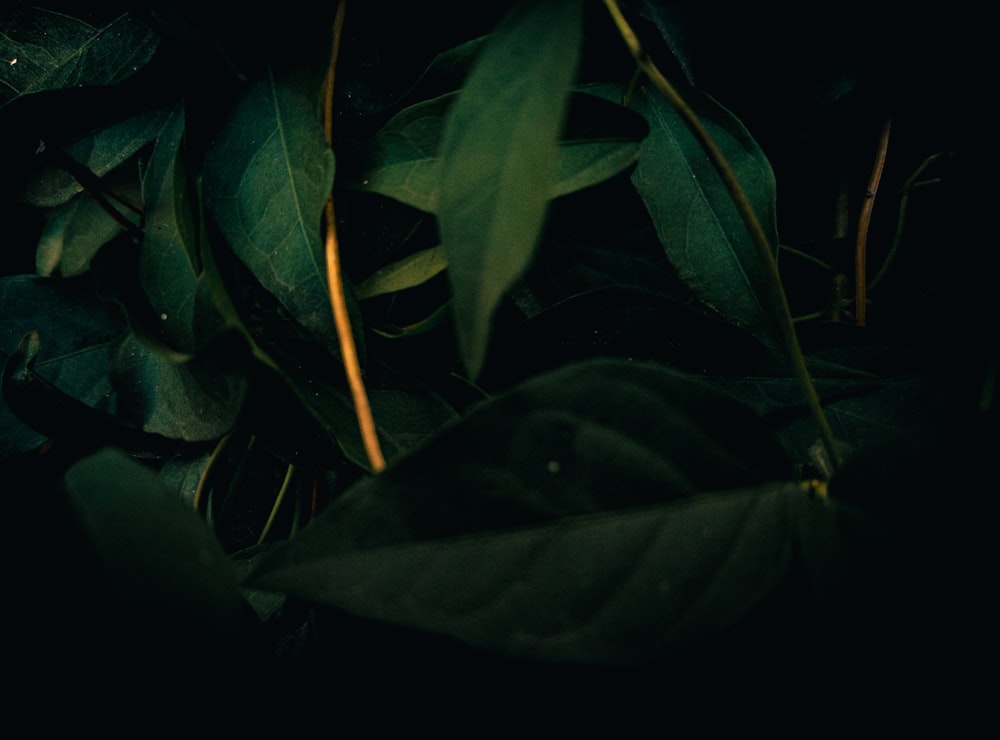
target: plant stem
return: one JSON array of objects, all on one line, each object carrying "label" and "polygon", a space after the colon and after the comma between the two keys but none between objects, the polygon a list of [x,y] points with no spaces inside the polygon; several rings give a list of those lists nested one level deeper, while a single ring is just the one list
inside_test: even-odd
[{"label": "plant stem", "polygon": [[771,278],[770,287],[776,304],[780,307],[782,336],[796,376],[802,388],[808,406],[819,429],[823,443],[834,466],[839,466],[843,460],[840,449],[824,412],[800,346],[773,250],[742,187],[723,155],[697,116],[681,97],[652,61],[620,9],[616,0],[604,0],[619,32],[637,64],[665,99],[675,106],[710,158],[719,173],[768,269]]},{"label": "plant stem", "polygon": [[[385,468],[385,464],[361,371],[342,283],[332,191],[325,204],[325,252],[330,299],[344,366],[350,388],[362,439],[372,470],[377,472]],[[331,60],[324,90],[324,125],[328,144],[332,147],[332,110],[335,73],[344,19],[346,0],[340,0],[334,23]]]},{"label": "plant stem", "polygon": [[891,117],[884,122],[878,145],[875,161],[859,217],[855,256],[855,319],[858,326],[866,326],[867,292],[867,239],[874,202],[883,171],[886,158],[891,122]]}]

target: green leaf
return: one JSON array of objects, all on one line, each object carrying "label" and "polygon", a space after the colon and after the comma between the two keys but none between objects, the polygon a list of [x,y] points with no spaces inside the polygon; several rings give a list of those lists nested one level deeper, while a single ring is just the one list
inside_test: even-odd
[{"label": "green leaf", "polygon": [[438,246],[418,251],[403,258],[381,269],[359,284],[355,289],[355,295],[358,300],[395,292],[420,285],[446,269],[447,261],[442,247]]},{"label": "green leaf", "polygon": [[[77,276],[88,270],[92,259],[102,246],[123,232],[121,225],[89,197],[78,197],[46,213],[46,224],[40,236],[36,251],[36,271],[38,275],[48,277],[58,273],[63,277]],[[138,217],[130,212],[127,217],[138,226]]]},{"label": "green leaf", "polygon": [[179,106],[167,120],[158,138],[143,179],[144,201],[146,220],[140,262],[140,280],[154,314],[159,317],[161,327],[172,345],[183,352],[195,352],[199,345],[199,328],[211,323],[200,320],[205,306],[199,300],[200,260],[197,229],[194,218],[191,188],[188,183],[182,155],[186,113]]},{"label": "green leaf", "polygon": [[[126,162],[142,148],[154,140],[169,115],[169,109],[157,108],[105,127],[72,142],[65,149],[65,154],[98,177],[103,177]],[[83,188],[72,174],[54,165],[44,165],[33,173],[26,185],[23,200],[35,206],[50,207],[61,205],[82,192]]]},{"label": "green leaf", "polygon": [[[780,329],[783,312],[771,297],[769,266],[752,240],[741,217],[715,167],[676,109],[648,86],[638,93],[634,106],[650,123],[650,135],[645,139],[632,180],[647,207],[666,254],[700,301],[731,323],[750,332],[780,357],[784,352]],[[767,158],[740,122],[712,99],[691,89],[682,93],[728,161],[754,209],[773,250],[778,243],[775,209],[775,179]]]},{"label": "green leaf", "polygon": [[558,180],[558,145],[571,84],[574,80],[582,37],[582,13],[579,0],[545,0],[518,4],[512,9],[483,49],[454,106],[449,110],[441,143],[439,229],[449,268],[460,352],[470,376],[475,377],[484,365],[493,314],[503,294],[530,264],[545,220],[547,204]]},{"label": "green leaf", "polygon": [[[0,280],[0,360],[5,365],[26,333],[37,330],[42,340],[40,350],[34,364],[34,371],[65,393],[88,405],[98,408],[106,407],[112,393],[108,375],[108,346],[121,333],[124,324],[122,316],[114,306],[98,299],[89,288],[89,283],[72,280],[46,280],[31,276],[9,276]],[[36,447],[45,438],[18,420],[5,401],[0,403],[0,458]]]},{"label": "green leaf", "polygon": [[144,617],[165,632],[158,634],[143,633],[144,646],[154,645],[170,635],[186,647],[198,647],[235,653],[247,647],[248,639],[245,604],[237,582],[236,569],[209,528],[194,511],[183,506],[175,494],[160,481],[154,472],[114,450],[105,449],[74,464],[66,473],[65,486],[87,536],[99,556],[112,591],[137,618]]},{"label": "green leaf", "polygon": [[133,15],[125,13],[94,26],[82,17],[36,7],[28,7],[14,14],[0,30],[0,107],[22,96],[43,91],[90,85],[114,85],[129,77],[151,59],[158,45],[159,39],[156,33]]},{"label": "green leaf", "polygon": [[129,417],[145,431],[173,439],[196,441],[216,439],[231,429],[242,408],[248,385],[245,370],[239,367],[228,367],[223,358],[203,354],[184,362],[176,362],[152,350],[133,335],[129,334],[114,349],[110,374],[118,395],[122,414]]},{"label": "green leaf", "polygon": [[328,148],[317,111],[318,98],[302,75],[279,75],[269,69],[266,78],[254,85],[238,106],[206,157],[204,181],[205,202],[236,255],[251,270],[259,282],[278,299],[299,323],[311,331],[332,352],[339,353],[329,300],[325,262],[320,236],[322,210],[332,185],[335,166],[333,152]]},{"label": "green leaf", "polygon": [[781,484],[790,468],[755,416],[704,380],[652,363],[605,359],[578,363],[538,377],[479,406],[380,473],[353,485],[304,531],[264,552],[247,581],[248,586],[342,608],[361,616],[451,635],[484,648],[533,659],[611,663],[651,660],[693,639],[733,625],[773,590],[792,569],[797,546],[807,551],[809,572],[830,588],[836,567],[829,513],[794,485]]},{"label": "green leaf", "polygon": [[[795,485],[768,482],[786,480],[791,468],[756,416],[704,380],[649,363],[605,359],[579,363],[533,379],[508,394],[488,400],[415,451],[349,489],[304,531],[264,554],[248,584],[422,629],[445,632],[480,646],[529,657],[596,662],[629,662],[671,650],[692,637],[734,624],[788,573],[801,526],[823,516],[822,543],[830,538],[826,511]],[[360,568],[368,568],[367,582],[360,584]],[[409,564],[425,566],[419,577]]]},{"label": "green leaf", "polygon": [[806,495],[797,484],[778,485],[721,493],[640,509],[586,517],[572,517],[550,524],[498,532],[342,552],[327,549],[303,550],[250,576],[250,585],[332,605],[363,617],[454,637],[474,646],[523,660],[598,665],[639,665],[667,657],[738,624],[795,573],[804,570],[817,591],[811,597],[820,600],[849,588],[846,566],[856,544],[840,542],[840,512]]},{"label": "green leaf", "polygon": [[[913,429],[940,423],[940,412],[934,400],[934,386],[931,380],[914,368],[896,368],[884,375],[859,370],[868,359],[855,347],[851,354],[853,366],[839,366],[811,357],[810,365],[818,395],[836,437],[848,453],[887,443]],[[769,424],[788,451],[789,457],[803,464],[817,464],[815,454],[818,438],[814,422],[803,400],[799,384],[794,378],[774,377],[731,377],[719,379],[719,385],[742,403],[752,408]]]},{"label": "green leaf", "polygon": [[[446,116],[459,94],[452,93],[410,106],[394,116],[368,143],[359,163],[355,163],[342,184],[366,192],[376,192],[430,213],[438,212],[440,197],[440,162],[438,154]],[[589,187],[614,176],[635,162],[639,154],[639,145],[647,130],[644,121],[627,108],[587,93],[572,93],[566,122],[567,130],[560,141],[558,173],[550,197],[555,198]]]}]

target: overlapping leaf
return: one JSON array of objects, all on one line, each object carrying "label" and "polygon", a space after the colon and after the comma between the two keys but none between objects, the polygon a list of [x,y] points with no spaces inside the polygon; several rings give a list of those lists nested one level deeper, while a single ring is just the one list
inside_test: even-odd
[{"label": "overlapping leaf", "polygon": [[120,399],[121,412],[148,432],[168,438],[189,441],[204,441],[218,438],[232,427],[241,409],[247,390],[246,368],[230,367],[218,358],[202,355],[183,362],[177,362],[161,353],[152,350],[131,334],[115,345],[109,374]]},{"label": "overlapping leaf", "polygon": [[[692,636],[718,630],[736,621],[784,577],[804,527],[825,542],[834,523],[831,513],[794,486],[767,482],[787,479],[787,460],[753,414],[704,382],[651,363],[594,359],[542,376],[480,407],[377,476],[358,483],[303,532],[262,557],[249,585],[339,606],[361,615],[445,633],[503,652],[559,660],[628,662],[665,652]],[[818,564],[820,578],[837,556],[824,551]],[[687,499],[698,493],[745,488],[719,497]]]},{"label": "overlapping leaf", "polygon": [[185,127],[184,108],[178,108],[169,117],[160,133],[143,180],[144,201],[146,217],[140,263],[140,281],[161,328],[173,346],[181,352],[194,353],[199,346],[199,329],[206,329],[199,302],[200,260],[192,199],[181,152]]},{"label": "overlapping leaf", "polygon": [[[752,239],[719,174],[703,148],[673,105],[649,87],[639,93],[634,105],[650,122],[650,135],[644,140],[638,165],[633,174],[633,183],[645,202],[667,256],[699,299],[727,320],[755,335],[778,355],[783,354],[780,327],[784,311],[772,297],[774,289],[766,261]],[[773,249],[777,248],[774,175],[764,153],[738,120],[708,97],[689,89],[684,96],[724,155],[746,194]]]},{"label": "overlapping leaf", "polygon": [[132,14],[125,13],[94,26],[87,20],[85,11],[76,15],[38,7],[26,7],[12,16],[0,32],[0,106],[30,93],[89,85],[113,85],[129,77],[150,60],[158,45],[158,34]]},{"label": "overlapping leaf", "polygon": [[[368,192],[376,192],[434,214],[439,210],[440,192],[439,149],[447,115],[459,93],[450,93],[408,107],[392,118],[368,144],[363,156],[343,184]],[[646,132],[645,124],[626,108],[593,95],[577,92],[571,96],[567,124],[569,128],[559,141],[559,161],[556,179],[549,196],[555,198],[597,184],[617,174],[635,162],[639,153],[639,145]]]},{"label": "overlapping leaf", "polygon": [[[86,404],[99,407],[107,402],[112,392],[108,377],[108,345],[123,330],[123,318],[115,307],[100,300],[87,290],[87,283],[47,280],[29,276],[9,276],[0,281],[0,361],[5,362],[13,354],[22,338],[30,331],[38,331],[41,341],[41,348],[34,366],[35,371],[63,392]],[[0,404],[0,456],[4,457],[36,447],[44,438],[15,416],[6,402]]]},{"label": "overlapping leaf", "polygon": [[[155,108],[100,129],[72,142],[65,147],[65,154],[79,165],[98,177],[103,177],[125,162],[156,137],[169,115],[169,108]],[[23,199],[30,204],[45,207],[51,207],[63,204],[82,191],[82,186],[72,173],[54,164],[46,164],[34,172],[26,184]]]},{"label": "overlapping leaf", "polygon": [[516,4],[484,47],[455,105],[449,110],[440,147],[440,198],[437,213],[443,248],[448,259],[458,343],[466,369],[475,378],[485,361],[493,314],[503,294],[530,264],[545,221],[547,205],[558,181],[558,141],[582,43],[582,11],[578,0],[548,0]]},{"label": "overlapping leaf", "polygon": [[266,78],[256,83],[240,103],[205,159],[205,202],[237,256],[296,319],[332,351],[338,351],[329,300],[323,251],[320,241],[321,213],[334,179],[334,157],[326,142],[317,111],[317,97],[304,75],[277,75],[270,70]]},{"label": "overlapping leaf", "polygon": [[235,568],[209,528],[194,511],[185,508],[152,471],[114,450],[103,450],[76,463],[66,474],[66,489],[88,539],[101,559],[104,575],[114,594],[136,619],[142,617],[165,630],[160,640],[177,630],[180,646],[236,653],[247,647],[245,605],[237,584]]}]

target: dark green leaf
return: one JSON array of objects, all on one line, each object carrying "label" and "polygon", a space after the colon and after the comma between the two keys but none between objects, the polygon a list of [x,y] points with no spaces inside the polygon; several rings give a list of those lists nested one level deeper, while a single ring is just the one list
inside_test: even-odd
[{"label": "dark green leaf", "polygon": [[245,369],[228,367],[222,359],[203,354],[191,359],[179,362],[154,351],[130,334],[115,347],[112,359],[111,378],[119,396],[123,413],[148,432],[186,441],[202,441],[218,438],[232,427],[241,409],[247,389]]},{"label": "dark green leaf", "polygon": [[[883,377],[846,367],[841,368],[813,360],[810,365],[818,395],[835,435],[849,455],[855,451],[886,443],[912,428],[933,425],[938,418],[933,385],[928,377],[911,370]],[[721,378],[719,384],[741,402],[752,408],[771,425],[792,458],[803,464],[817,464],[815,454],[819,441],[813,420],[803,400],[800,386],[794,378],[772,377]],[[861,352],[854,354],[857,362],[861,362]]]},{"label": "dark green leaf", "polygon": [[818,521],[811,546],[818,548],[817,579],[830,578],[837,562],[825,551],[832,519],[795,485],[778,485],[679,502],[697,493],[757,485],[784,477],[787,462],[750,412],[713,390],[710,384],[651,363],[596,359],[541,376],[507,395],[488,401],[379,474],[359,482],[333,503],[309,528],[263,555],[248,584],[339,607],[360,615],[451,635],[508,654],[555,660],[618,664],[656,658],[692,638],[720,630],[739,620],[787,574],[800,530]]},{"label": "dark green leaf", "polygon": [[[780,328],[783,312],[771,297],[773,289],[767,263],[754,243],[723,182],[703,148],[674,107],[650,87],[643,88],[638,94],[634,105],[650,122],[650,135],[646,138],[632,179],[651,216],[664,249],[680,275],[702,302],[733,324],[751,332],[777,354],[784,354]],[[747,195],[772,249],[777,249],[774,176],[767,158],[740,122],[712,99],[692,89],[682,93],[722,152]]]},{"label": "dark green leaf", "polygon": [[103,450],[76,463],[65,473],[66,488],[90,540],[99,555],[113,591],[137,615],[152,616],[166,632],[162,635],[142,635],[150,646],[172,632],[187,645],[202,645],[211,650],[233,651],[247,647],[245,604],[237,583],[236,570],[205,522],[192,510],[185,508],[154,472],[114,450]]},{"label": "dark green leaf", "polygon": [[20,11],[7,21],[0,34],[0,107],[24,95],[42,91],[89,85],[113,85],[129,77],[150,60],[158,45],[158,35],[133,15],[125,13],[98,26],[91,25],[84,18],[44,8],[30,7]]},{"label": "dark green leaf", "polygon": [[[39,239],[36,251],[36,271],[38,275],[47,277],[57,274],[63,277],[77,276],[88,270],[92,259],[106,243],[123,232],[122,226],[89,196],[76,197],[46,214],[46,225]],[[125,217],[138,226],[137,214],[130,213]],[[121,194],[127,196],[132,194],[119,188]]]},{"label": "dark green leaf", "polygon": [[[41,338],[41,347],[33,368],[47,381],[83,403],[100,408],[108,402],[112,390],[108,378],[108,345],[123,330],[123,317],[114,307],[97,299],[89,289],[89,281],[70,280],[52,281],[29,276],[13,276],[0,279],[0,357],[6,365],[7,358],[14,354],[21,339],[30,331],[37,330]],[[21,423],[4,402],[0,407],[0,456],[31,449],[45,438]]]},{"label": "dark green leaf", "polygon": [[[368,144],[363,164],[356,164],[350,178],[344,183],[363,191],[377,192],[427,212],[438,213],[440,197],[440,161],[438,155],[446,117],[459,94],[453,93],[408,107],[392,118]],[[567,122],[569,129],[560,140],[557,176],[549,196],[555,198],[594,185],[615,175],[635,162],[639,152],[639,144],[646,131],[644,123],[626,108],[585,93],[576,93],[571,96]]]},{"label": "dark green leaf", "polygon": [[199,284],[205,280],[201,275],[199,247],[193,211],[195,207],[181,154],[185,127],[185,114],[183,108],[177,108],[170,116],[161,131],[143,179],[144,200],[146,217],[140,263],[140,279],[154,315],[159,317],[161,328],[172,345],[182,352],[195,352],[199,346],[200,330],[210,323],[204,320],[204,302],[199,300]]},{"label": "dark green leaf", "polygon": [[545,219],[546,209],[558,179],[558,141],[562,130],[568,96],[575,75],[582,37],[582,13],[579,0],[545,0],[518,4],[505,19],[480,54],[454,106],[449,110],[441,142],[439,226],[454,296],[459,348],[468,372],[474,378],[483,366],[493,314],[503,294],[530,264]]},{"label": "dark green leaf", "polygon": [[267,561],[250,582],[255,587],[334,605],[360,616],[455,637],[477,647],[528,660],[607,665],[635,665],[655,661],[738,624],[796,570],[805,570],[819,599],[840,593],[849,583],[848,562],[856,543],[841,543],[839,509],[809,497],[798,485],[787,484],[714,494],[637,510],[565,519],[548,525],[448,539],[339,552],[314,541],[277,562]]},{"label": "dark green leaf", "polygon": [[792,471],[783,453],[755,415],[704,381],[652,363],[596,358],[538,376],[509,393],[490,400],[435,436],[433,440],[344,496],[323,519],[331,547],[370,546],[424,538],[453,536],[474,531],[544,522],[564,516],[651,504],[703,491],[738,487],[784,478]]},{"label": "dark green leaf", "polygon": [[278,76],[270,69],[266,78],[256,84],[244,98],[207,155],[205,165],[205,202],[235,253],[268,291],[272,292],[298,322],[316,335],[332,351],[339,352],[331,313],[324,255],[320,240],[321,214],[334,179],[334,155],[327,145],[317,110],[318,97],[300,77]]},{"label": "dark green leaf", "polygon": [[[103,177],[124,163],[155,138],[164,124],[169,113],[168,109],[157,108],[137,115],[106,127],[72,142],[65,149],[65,154],[78,164],[98,177]],[[67,202],[84,189],[73,174],[54,164],[45,164],[34,173],[27,183],[23,197],[26,202],[43,207],[57,206]]]}]

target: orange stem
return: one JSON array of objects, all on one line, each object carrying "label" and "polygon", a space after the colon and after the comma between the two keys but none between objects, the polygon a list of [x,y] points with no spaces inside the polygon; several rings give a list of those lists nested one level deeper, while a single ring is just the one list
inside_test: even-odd
[{"label": "orange stem", "polygon": [[[372,470],[377,472],[385,468],[385,461],[379,442],[375,425],[363,380],[342,282],[332,191],[325,204],[325,253],[330,299],[344,366],[354,405],[363,444]],[[334,23],[331,60],[324,90],[324,125],[328,144],[332,145],[332,118],[334,79],[344,19],[346,0],[340,0]]]},{"label": "orange stem", "polygon": [[857,326],[866,326],[867,293],[867,240],[875,198],[882,175],[887,153],[888,141],[891,125],[891,117],[885,121],[880,137],[876,157],[859,218],[855,260],[855,317]]}]

